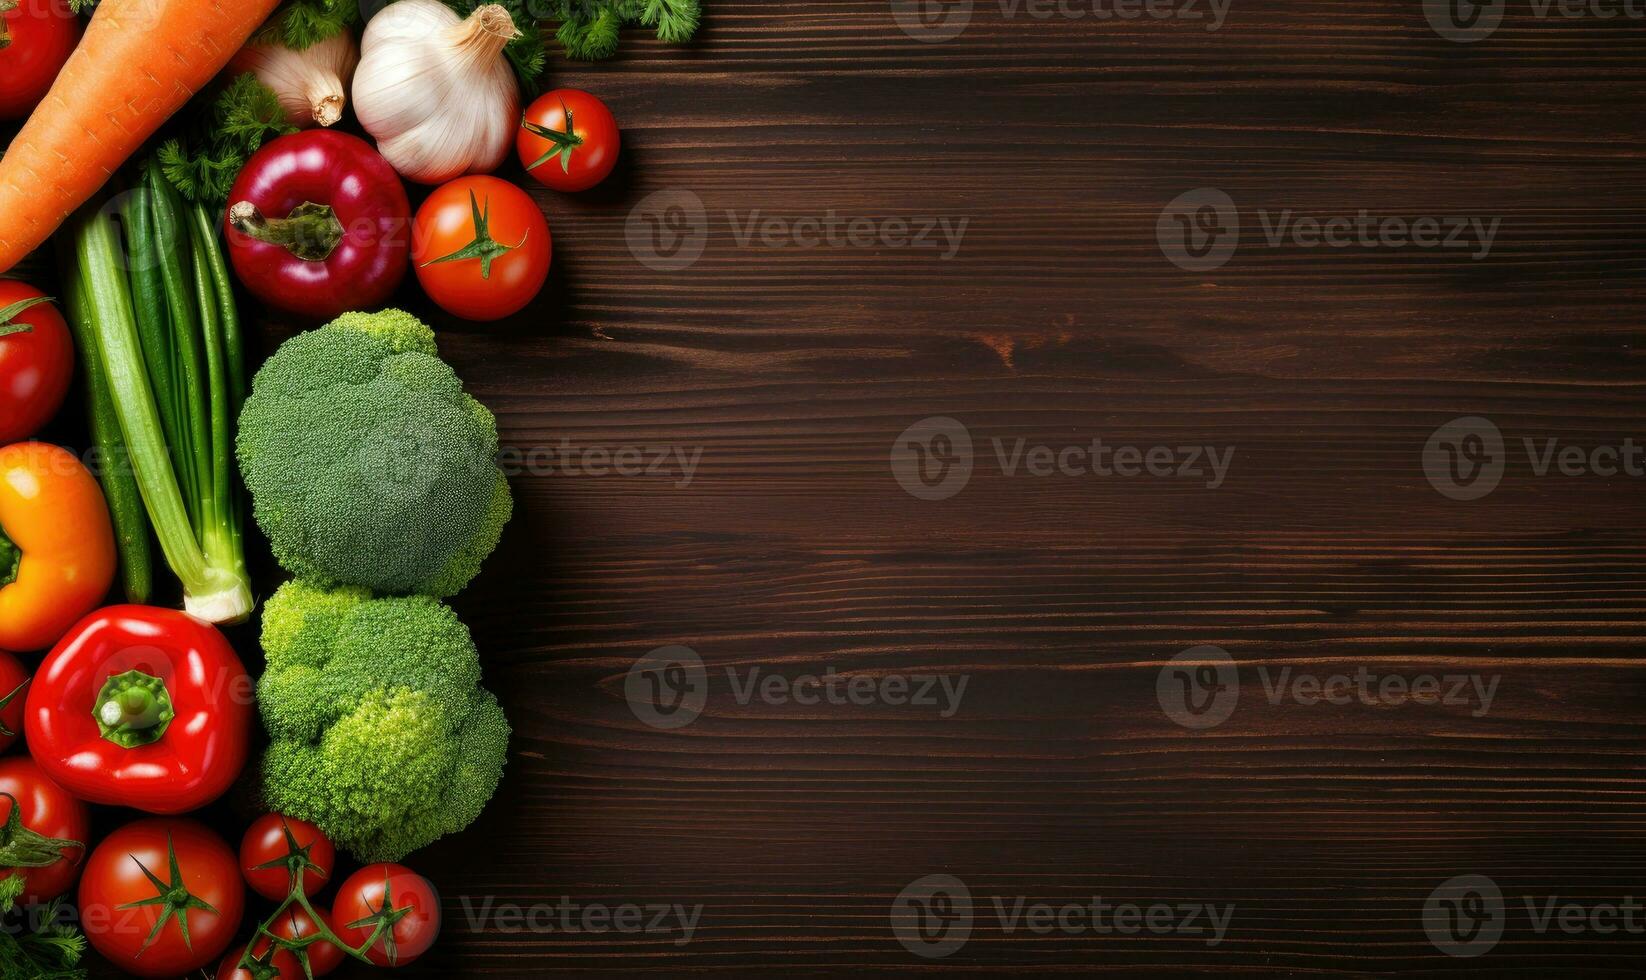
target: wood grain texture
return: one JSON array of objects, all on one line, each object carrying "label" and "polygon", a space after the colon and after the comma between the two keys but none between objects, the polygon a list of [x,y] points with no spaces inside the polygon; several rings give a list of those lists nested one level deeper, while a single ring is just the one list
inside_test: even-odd
[{"label": "wood grain texture", "polygon": [[[1645,441],[1641,307],[1646,291],[1646,20],[1545,19],[1517,0],[1493,38],[1468,46],[1436,37],[1416,0],[1235,0],[1225,25],[1012,16],[980,1],[963,36],[937,45],[910,40],[881,1],[711,0],[698,44],[677,50],[635,37],[613,63],[556,66],[555,81],[601,94],[624,126],[624,162],[610,184],[578,198],[539,192],[557,242],[551,288],[530,311],[495,327],[456,323],[418,304],[442,329],[442,347],[522,455],[557,445],[701,452],[694,470],[629,477],[520,473],[516,523],[480,581],[458,600],[517,730],[504,789],[477,826],[416,856],[445,894],[447,935],[408,978],[973,971],[1577,976],[1639,973],[1646,933],[1537,933],[1518,896],[1614,903],[1645,889],[1646,499],[1640,478],[1537,476],[1521,439],[1591,447]],[[1473,216],[1502,223],[1485,260],[1450,250],[1268,247],[1257,211],[1306,215]],[[1079,446],[1099,436],[1108,444],[1233,447],[1227,481],[1002,474],[992,442]],[[774,673],[945,674],[969,680],[953,717],[907,706],[737,704],[726,668]],[[1035,934],[996,922],[990,898],[1085,902],[1232,902],[1228,936]],[[1494,704],[1270,704],[1258,671],[1354,672],[1496,677]],[[770,246],[738,239],[752,218],[824,217],[966,219],[960,250]],[[694,936],[520,930],[465,914],[486,902],[532,904],[701,904]],[[640,656],[671,643],[694,648],[715,678],[703,717],[675,732],[644,726],[624,701],[624,675]],[[1492,418],[1512,450],[1501,486],[1480,501],[1448,500],[1426,480],[1421,453],[1435,427],[1469,414]],[[971,941],[945,960],[915,957],[894,939],[888,913],[900,888],[936,872],[965,880],[979,905]],[[1480,960],[1437,953],[1420,920],[1430,890],[1458,874],[1490,875],[1512,904],[1503,941]],[[1242,208],[1241,249],[1222,269],[1188,273],[1162,257],[1155,222],[1169,200],[1201,186],[1221,188]],[[899,432],[930,415],[961,419],[978,449],[972,482],[951,500],[921,501],[900,489],[887,462]],[[1218,644],[1242,664],[1240,705],[1223,726],[1192,732],[1161,711],[1155,681],[1168,658],[1198,644]],[[690,269],[660,272],[637,261],[624,236],[631,208],[660,190],[691,191],[704,204],[705,251]],[[265,345],[295,328],[266,317]]]}]

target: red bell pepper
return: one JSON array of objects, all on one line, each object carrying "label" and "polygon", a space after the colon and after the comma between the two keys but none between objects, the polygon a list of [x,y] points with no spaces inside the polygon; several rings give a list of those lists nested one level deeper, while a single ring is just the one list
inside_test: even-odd
[{"label": "red bell pepper", "polygon": [[246,762],[253,718],[253,684],[230,644],[215,627],[175,610],[126,605],[100,609],[77,624],[45,658],[28,690],[24,725],[30,752],[46,774],[77,797],[93,803],[124,805],[160,815],[192,811],[218,798],[232,785]]},{"label": "red bell pepper", "polygon": [[229,257],[242,284],[261,300],[285,311],[327,320],[349,310],[375,309],[389,299],[404,276],[410,253],[410,205],[402,183],[388,162],[364,139],[331,130],[313,130],[280,137],[265,145],[246,162],[231,191],[225,229]]}]

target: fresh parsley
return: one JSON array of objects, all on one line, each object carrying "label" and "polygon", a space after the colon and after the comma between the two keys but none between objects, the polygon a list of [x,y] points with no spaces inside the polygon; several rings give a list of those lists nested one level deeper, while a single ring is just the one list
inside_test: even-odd
[{"label": "fresh parsley", "polygon": [[353,29],[360,19],[358,0],[290,0],[281,6],[259,31],[257,39],[266,43],[279,43],[294,50],[302,50]]},{"label": "fresh parsley", "polygon": [[573,60],[598,60],[612,56],[618,46],[620,28],[633,24],[655,29],[658,39],[671,43],[682,43],[691,39],[697,29],[701,14],[699,0],[548,0],[550,18],[561,22],[555,35]]},{"label": "fresh parsley", "polygon": [[[509,12],[522,34],[505,49],[529,96],[541,90],[537,82],[546,66],[545,35],[539,21],[559,22],[554,36],[572,60],[600,60],[611,56],[618,48],[621,28],[631,24],[652,28],[663,42],[682,43],[693,38],[701,16],[699,0],[498,0]],[[443,0],[448,6],[465,16],[491,0]]]},{"label": "fresh parsley", "polygon": [[287,123],[277,95],[249,72],[234,79],[215,96],[205,96],[191,104],[179,135],[162,143],[157,154],[163,172],[180,193],[191,201],[219,205],[225,203],[234,181],[250,156],[270,139],[297,131]]}]

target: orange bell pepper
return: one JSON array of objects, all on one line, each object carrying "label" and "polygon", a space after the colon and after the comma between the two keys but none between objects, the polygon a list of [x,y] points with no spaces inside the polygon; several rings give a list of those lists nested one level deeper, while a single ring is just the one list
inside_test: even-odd
[{"label": "orange bell pepper", "polygon": [[50,647],[77,622],[103,602],[112,583],[117,564],[112,525],[105,499],[96,479],[72,454],[56,446],[38,442],[23,442],[0,449],[0,648],[16,651],[33,651]]}]

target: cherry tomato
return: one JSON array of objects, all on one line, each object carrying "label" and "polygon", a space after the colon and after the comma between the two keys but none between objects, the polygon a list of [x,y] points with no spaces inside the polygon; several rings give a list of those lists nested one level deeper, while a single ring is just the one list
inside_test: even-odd
[{"label": "cherry tomato", "polygon": [[332,843],[319,828],[308,822],[278,814],[267,814],[254,821],[243,838],[240,849],[241,870],[249,887],[262,897],[275,901],[285,900],[290,890],[291,877],[287,859],[294,851],[305,852],[311,866],[303,874],[303,893],[310,897],[324,887],[335,866],[335,850]]},{"label": "cherry tomato", "polygon": [[[294,905],[283,912],[269,928],[274,935],[282,939],[300,940],[319,931],[313,919],[298,906]],[[316,977],[331,973],[341,966],[347,954],[335,944],[321,939],[304,948],[312,975]],[[335,921],[322,909],[317,908],[323,923],[336,934]],[[261,940],[258,948],[259,952],[265,951],[270,944],[266,938]]]},{"label": "cherry tomato", "polygon": [[0,77],[6,80],[0,87],[0,119],[21,119],[27,116],[44,97],[79,40],[82,21],[69,8],[66,0],[23,0],[0,16]]},{"label": "cherry tomato", "polygon": [[[74,369],[74,346],[65,320],[39,290],[15,280],[0,280],[0,446],[32,437],[57,413],[69,388]],[[0,77],[4,77],[4,53],[0,51]]]},{"label": "cherry tomato", "polygon": [[26,700],[25,686],[30,679],[30,673],[16,656],[0,650],[0,752],[4,752],[15,742],[23,727],[23,711]]},{"label": "cherry tomato", "polygon": [[536,100],[526,111],[517,134],[517,151],[522,163],[533,177],[552,189],[573,192],[589,189],[604,180],[614,168],[620,153],[620,133],[613,115],[603,102],[588,92],[567,88],[550,92]]},{"label": "cherry tomato", "polygon": [[357,949],[371,936],[377,922],[383,920],[388,913],[409,910],[395,922],[388,934],[379,938],[365,953],[378,966],[403,966],[412,962],[432,947],[440,932],[441,914],[438,900],[430,881],[399,864],[373,864],[362,869],[347,879],[341,886],[332,911],[334,930],[340,939]]},{"label": "cherry tomato", "polygon": [[[230,950],[221,963],[215,976],[215,980],[304,980],[304,973],[298,960],[288,950],[278,950],[271,956],[267,955],[266,941],[263,952],[253,955],[266,969],[257,972],[239,965],[247,946],[241,945]],[[270,967],[275,971],[272,975],[265,971]]]},{"label": "cherry tomato", "polygon": [[420,208],[414,221],[413,258],[415,271],[427,294],[444,310],[470,320],[485,321],[500,319],[523,309],[541,289],[551,264],[552,246],[548,224],[535,202],[520,188],[491,176],[461,177],[437,188]]},{"label": "cherry tomato", "polygon": [[[28,756],[18,755],[0,761],[0,837],[7,852],[26,857],[28,865],[4,866],[0,857],[0,878],[22,874],[26,885],[20,900],[25,904],[36,904],[51,900],[69,891],[86,857],[86,843],[89,839],[89,814],[86,806],[51,780]],[[13,826],[14,801],[19,822]]]},{"label": "cherry tomato", "polygon": [[[84,931],[95,951],[125,971],[141,977],[176,977],[206,966],[222,955],[234,938],[244,910],[245,893],[235,853],[219,836],[195,821],[173,817],[138,820],[113,832],[93,851],[87,862],[78,895]],[[187,938],[181,926],[187,921]]]}]

